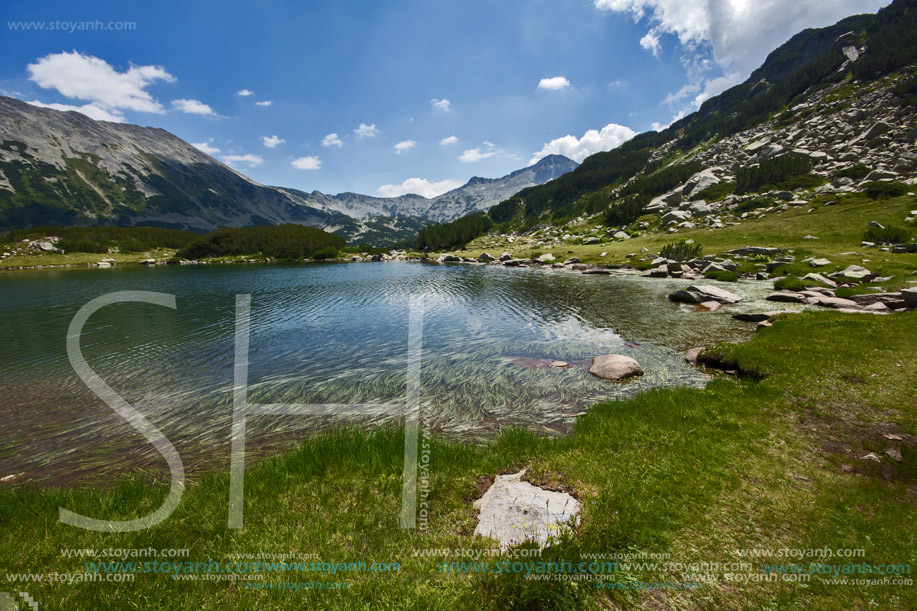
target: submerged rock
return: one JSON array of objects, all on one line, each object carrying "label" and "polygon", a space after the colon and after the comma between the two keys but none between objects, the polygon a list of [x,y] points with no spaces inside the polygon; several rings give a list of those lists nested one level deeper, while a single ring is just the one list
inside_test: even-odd
[{"label": "submerged rock", "polygon": [[596,357],[589,369],[589,373],[603,379],[614,381],[625,379],[630,377],[643,375],[644,371],[637,361],[633,358],[618,354],[613,354]]},{"label": "submerged rock", "polygon": [[534,541],[543,549],[575,521],[580,509],[578,501],[568,494],[543,489],[521,479],[525,473],[524,469],[517,474],[499,475],[481,498],[474,502],[474,508],[479,511],[478,523],[474,534],[495,539],[505,548],[526,541]]}]

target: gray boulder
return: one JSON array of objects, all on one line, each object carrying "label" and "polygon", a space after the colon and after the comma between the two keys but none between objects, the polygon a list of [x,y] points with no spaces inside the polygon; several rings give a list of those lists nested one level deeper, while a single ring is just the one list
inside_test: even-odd
[{"label": "gray boulder", "polygon": [[568,494],[542,489],[522,480],[525,470],[511,475],[498,475],[494,482],[481,498],[474,502],[474,507],[478,512],[478,523],[475,530],[476,535],[496,539],[503,549],[527,541],[534,541],[541,548],[548,546],[558,535],[560,529],[570,527],[575,521],[580,509],[578,501]]},{"label": "gray boulder", "polygon": [[698,304],[709,301],[716,301],[725,304],[733,304],[741,302],[744,299],[740,296],[718,287],[707,285],[700,286],[691,286],[684,290],[676,291],[668,296],[670,301],[682,303]]},{"label": "gray boulder", "polygon": [[799,293],[786,291],[780,291],[769,294],[765,299],[766,301],[786,303],[790,303],[807,304],[807,298],[803,295]]},{"label": "gray boulder", "polygon": [[901,295],[906,307],[911,308],[917,308],[917,287],[913,288],[906,288],[901,291]]},{"label": "gray boulder", "polygon": [[630,377],[643,375],[644,371],[637,361],[633,358],[618,354],[595,357],[592,364],[589,369],[589,373],[603,379],[614,381],[625,379]]}]

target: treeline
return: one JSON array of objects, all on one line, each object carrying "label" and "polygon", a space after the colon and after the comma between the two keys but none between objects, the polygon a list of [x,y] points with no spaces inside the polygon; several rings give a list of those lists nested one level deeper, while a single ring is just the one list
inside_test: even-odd
[{"label": "treeline", "polygon": [[267,257],[290,260],[301,259],[321,259],[334,258],[346,244],[346,239],[315,228],[292,224],[251,227],[233,229],[218,229],[178,252],[176,258],[193,259],[251,254],[261,254]]},{"label": "treeline", "polygon": [[704,169],[704,165],[699,160],[676,165],[672,165],[647,175],[643,175],[629,183],[621,191],[622,196],[641,194],[653,197],[661,195],[673,189],[679,185],[687,181],[690,177]]},{"label": "treeline", "polygon": [[764,187],[779,188],[787,179],[808,174],[812,168],[812,163],[808,158],[791,155],[786,155],[762,161],[759,165],[741,168],[736,172],[736,192],[741,194],[760,190]]},{"label": "treeline", "polygon": [[448,223],[431,225],[421,229],[418,235],[418,248],[442,249],[464,244],[489,231],[493,226],[493,220],[484,212],[477,212]]},{"label": "treeline", "polygon": [[202,238],[200,234],[188,231],[153,227],[119,227],[111,226],[89,227],[59,227],[45,226],[11,231],[4,236],[5,242],[18,242],[26,239],[33,240],[54,236],[60,237],[57,247],[67,252],[99,253],[103,254],[115,249],[125,252],[142,252],[157,248],[182,249]]}]

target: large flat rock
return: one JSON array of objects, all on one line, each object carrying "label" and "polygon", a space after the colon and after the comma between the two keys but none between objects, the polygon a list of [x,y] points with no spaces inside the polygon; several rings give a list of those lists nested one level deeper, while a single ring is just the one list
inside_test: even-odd
[{"label": "large flat rock", "polygon": [[525,470],[515,474],[498,476],[493,484],[473,505],[479,512],[479,521],[474,534],[495,539],[504,548],[527,541],[534,541],[541,547],[545,547],[576,519],[580,509],[578,501],[568,494],[542,489],[522,480]]}]

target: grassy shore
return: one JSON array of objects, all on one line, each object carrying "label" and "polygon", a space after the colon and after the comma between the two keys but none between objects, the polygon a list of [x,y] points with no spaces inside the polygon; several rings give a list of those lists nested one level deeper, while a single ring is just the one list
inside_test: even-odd
[{"label": "grassy shore", "polygon": [[[804,270],[828,274],[854,264],[865,266],[881,276],[893,276],[889,287],[899,288],[906,285],[906,279],[917,279],[913,274],[917,268],[917,254],[894,254],[860,245],[871,220],[887,226],[914,226],[903,221],[917,206],[917,198],[905,196],[883,200],[874,200],[863,194],[818,196],[807,206],[791,207],[783,212],[772,212],[760,218],[753,217],[719,229],[701,227],[680,230],[672,234],[651,225],[648,230],[637,229],[640,221],[658,224],[658,218],[648,216],[632,224],[627,230],[637,237],[626,240],[607,239],[598,244],[585,245],[572,242],[563,242],[549,246],[535,244],[539,239],[522,236],[512,242],[494,235],[474,239],[463,252],[450,251],[468,257],[478,257],[484,250],[497,257],[504,250],[519,258],[527,258],[534,254],[552,253],[560,261],[576,255],[584,263],[621,265],[638,261],[642,247],[653,253],[659,253],[665,244],[683,239],[692,239],[703,246],[703,254],[716,254],[750,245],[793,249],[797,261],[809,257],[828,258],[832,264],[824,268]],[[587,224],[569,226],[565,231],[572,234],[590,230]],[[805,239],[812,235],[819,239]],[[639,256],[627,258],[630,253]]]},{"label": "grassy shore", "polygon": [[[762,564],[912,564],[917,556],[917,410],[912,393],[917,384],[917,313],[875,316],[821,312],[783,316],[748,343],[719,345],[709,350],[751,376],[713,381],[705,390],[657,390],[626,401],[598,404],[577,422],[573,436],[551,440],[513,429],[487,445],[466,445],[430,440],[429,530],[399,529],[404,434],[401,430],[345,431],[315,438],[248,470],[245,492],[245,529],[227,529],[228,474],[212,474],[189,486],[177,511],[161,525],[136,533],[101,535],[59,524],[57,507],[114,520],[142,516],[163,501],[167,483],[137,474],[111,490],[38,490],[6,484],[0,492],[0,561],[5,589],[25,590],[50,609],[299,609],[303,608],[388,609],[695,609],[912,609],[917,607],[917,590],[907,585],[837,585],[816,574],[807,581],[762,581]],[[590,562],[595,554],[669,554],[669,565],[605,568],[602,572],[617,583],[700,582],[699,589],[598,589],[596,581],[540,581],[522,575],[444,571],[440,563],[468,558],[418,556],[418,550],[456,548],[492,549],[493,543],[472,536],[476,521],[470,506],[493,474],[526,467],[534,482],[571,492],[582,502],[582,519],[576,531],[538,557],[502,560]],[[9,583],[11,573],[86,573],[85,559],[61,557],[62,548],[149,548],[189,548],[187,562],[230,561],[230,554],[268,552],[309,554],[323,562],[400,562],[399,572],[266,572],[263,579],[277,589],[248,589],[243,581],[181,581],[164,574],[137,574],[133,583]],[[750,549],[864,549],[863,556],[848,558],[748,558],[741,550]],[[280,590],[282,582],[349,583],[347,590]],[[712,563],[749,562],[752,567],[725,571]],[[873,452],[879,462],[861,458]]]}]

